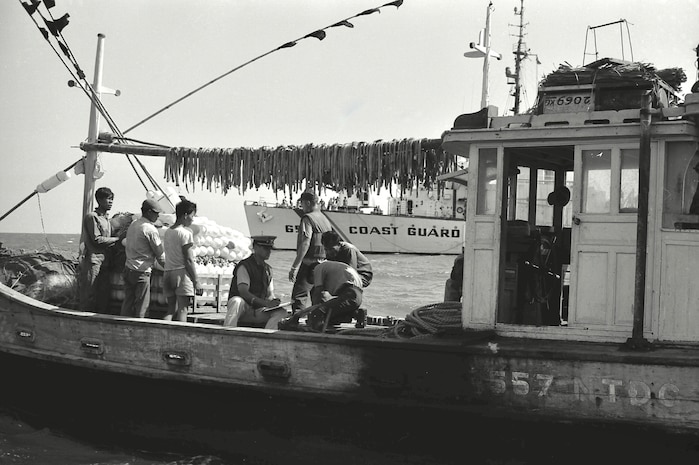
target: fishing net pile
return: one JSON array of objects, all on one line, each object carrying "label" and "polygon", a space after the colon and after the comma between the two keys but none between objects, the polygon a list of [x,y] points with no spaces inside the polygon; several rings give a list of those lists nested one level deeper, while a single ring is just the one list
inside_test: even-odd
[{"label": "fishing net pile", "polygon": [[676,90],[680,91],[682,83],[686,82],[687,78],[682,68],[671,68],[657,71],[653,65],[639,62],[623,63],[607,59],[581,67],[573,67],[569,65],[560,65],[557,70],[544,77],[540,84],[543,87],[624,82],[624,83],[637,84],[662,80]]},{"label": "fishing net pile", "polygon": [[[650,89],[655,107],[665,107],[679,104],[681,85],[688,80],[683,68],[670,68],[658,70],[651,64],[636,62],[628,62],[605,58],[581,67],[573,67],[567,64],[560,65],[558,69],[545,76],[540,83],[540,88],[551,88],[567,86],[592,85],[599,88],[598,110],[610,109],[615,110],[626,108],[638,108],[638,93],[627,99],[618,96],[624,91],[620,89]],[[605,89],[611,89],[606,92],[617,96],[617,102],[610,96],[604,97]],[[540,108],[542,102],[540,94],[538,103],[535,108]]]},{"label": "fishing net pile", "polygon": [[77,278],[77,260],[65,256],[58,253],[48,252],[15,253],[5,249],[0,249],[0,282],[14,290],[34,299],[50,304],[71,309],[77,309],[79,300]]},{"label": "fishing net pile", "polygon": [[197,183],[209,190],[220,189],[225,195],[231,188],[243,193],[249,189],[265,186],[278,191],[298,192],[310,186],[328,187],[338,190],[346,189],[350,195],[360,189],[373,189],[380,193],[381,188],[391,189],[395,183],[404,192],[420,185],[431,186],[436,185],[438,176],[456,168],[456,156],[441,150],[441,140],[425,139],[404,139],[400,140],[331,144],[250,148],[172,148],[166,155],[165,176],[168,181],[183,183],[193,188]]}]

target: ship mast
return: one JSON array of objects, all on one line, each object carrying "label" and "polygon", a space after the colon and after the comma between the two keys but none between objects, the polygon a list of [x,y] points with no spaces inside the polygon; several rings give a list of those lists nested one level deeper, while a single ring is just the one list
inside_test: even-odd
[{"label": "ship mast", "polygon": [[517,49],[513,52],[515,56],[515,71],[514,76],[508,73],[507,76],[514,78],[514,106],[512,109],[515,115],[520,113],[521,91],[521,62],[526,56],[527,52],[524,48],[526,46],[523,41],[524,31],[524,13],[523,0],[520,0],[520,6],[519,10],[515,7],[515,15],[518,15],[520,19],[518,28],[517,41]]},{"label": "ship mast", "polygon": [[[81,238],[80,243],[84,242],[82,222],[88,212],[92,211],[94,202],[95,184],[95,171],[98,151],[87,151],[84,160],[84,174],[85,178],[84,182],[83,203],[81,222]],[[102,34],[98,34],[98,38],[93,81],[92,88],[94,92],[94,98],[97,99],[101,98],[104,45],[105,36]],[[95,101],[93,101],[91,107],[87,143],[95,143],[98,137],[100,118],[100,114],[97,108]]]},{"label": "ship mast", "polygon": [[493,8],[492,1],[487,5],[485,28],[480,32],[478,43],[472,42],[469,45],[470,51],[463,53],[466,58],[483,58],[482,94],[481,97],[481,108],[488,107],[489,91],[488,79],[489,65],[489,60],[491,57],[499,60],[502,58],[501,54],[491,49],[490,41],[490,15]]}]

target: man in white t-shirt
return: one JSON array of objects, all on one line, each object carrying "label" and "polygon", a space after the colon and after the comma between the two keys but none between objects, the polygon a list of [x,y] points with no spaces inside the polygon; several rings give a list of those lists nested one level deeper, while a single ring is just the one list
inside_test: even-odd
[{"label": "man in white t-shirt", "polygon": [[224,322],[224,326],[252,325],[256,326],[263,325],[267,329],[277,329],[279,321],[286,316],[287,312],[283,307],[279,307],[280,301],[274,294],[274,285],[271,267],[265,262],[269,259],[274,243],[275,236],[253,236],[253,254],[240,262],[235,267],[229,293],[228,309]]},{"label": "man in white t-shirt", "polygon": [[125,248],[126,260],[123,275],[125,294],[121,309],[121,316],[144,318],[149,307],[150,297],[151,271],[156,261],[163,267],[165,263],[162,242],[154,224],[162,210],[157,202],[151,199],[147,199],[142,203],[141,210],[142,216],[131,224],[127,231]]},{"label": "man in white t-shirt", "polygon": [[163,285],[164,294],[167,300],[168,309],[164,319],[169,320],[186,321],[187,312],[193,310],[195,292],[200,292],[192,250],[193,242],[193,232],[189,229],[196,214],[197,207],[194,202],[184,199],[176,205],[176,222],[165,233],[163,239],[165,258]]}]

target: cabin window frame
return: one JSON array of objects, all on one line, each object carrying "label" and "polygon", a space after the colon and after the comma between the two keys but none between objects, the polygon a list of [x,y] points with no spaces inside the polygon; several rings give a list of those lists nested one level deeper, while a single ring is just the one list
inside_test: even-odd
[{"label": "cabin window frame", "polygon": [[[572,214],[583,217],[620,216],[620,217],[637,216],[637,209],[621,209],[622,165],[622,153],[626,150],[632,149],[639,150],[639,143],[596,143],[594,144],[576,144],[575,149],[576,165],[575,174],[576,184],[581,183],[579,191],[579,196],[573,196],[573,200],[576,204]],[[610,151],[610,161],[609,210],[604,212],[588,212],[583,210],[585,186],[581,184],[585,182],[583,168],[583,151],[596,151],[598,150],[606,150]]]}]

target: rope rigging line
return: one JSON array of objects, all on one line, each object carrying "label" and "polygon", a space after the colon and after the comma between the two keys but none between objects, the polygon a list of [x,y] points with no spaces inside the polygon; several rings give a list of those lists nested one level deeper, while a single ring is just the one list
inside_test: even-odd
[{"label": "rope rigging line", "polygon": [[[4,214],[0,218],[0,222],[4,219],[34,196],[38,194],[38,192],[35,188],[35,190],[18,203]],[[78,164],[83,159],[81,158],[76,161],[63,170],[64,172],[68,171]]]},{"label": "rope rigging line", "polygon": [[48,239],[45,228],[43,213],[41,206],[41,202],[40,197],[41,196],[37,195],[37,200],[38,204],[41,223],[42,228],[42,232],[49,249],[52,253],[56,253],[55,252],[53,248]]},{"label": "rope rigging line", "polygon": [[398,9],[402,4],[404,0],[395,0],[375,8],[369,9],[362,12],[341,20],[291,41],[285,43],[225,72],[172,102],[139,122],[125,130],[123,134],[126,134],[163,112],[198,92],[227,76],[258,60],[279,50],[292,47],[296,45],[298,41],[312,37],[322,40],[326,37],[326,29],[342,26],[352,28],[355,26],[349,20],[376,12],[380,13],[380,9],[387,6],[394,6]]},{"label": "rope rigging line", "polygon": [[[33,22],[61,62],[73,78],[75,83],[83,92],[104,118],[111,130],[115,133],[124,136],[107,110],[96,91],[87,80],[70,47],[62,34],[62,30],[68,23],[68,13],[56,21],[50,9],[54,6],[54,2],[43,1],[51,21],[46,20],[38,9],[41,0],[33,0],[30,5],[19,0]],[[138,179],[147,191],[148,187],[139,174],[131,158],[134,158],[154,188],[160,191],[160,186],[137,157],[127,153],[126,157]],[[55,39],[64,55],[75,69],[75,73],[49,39],[49,32],[42,28],[33,16],[35,12],[40,16]]]}]

